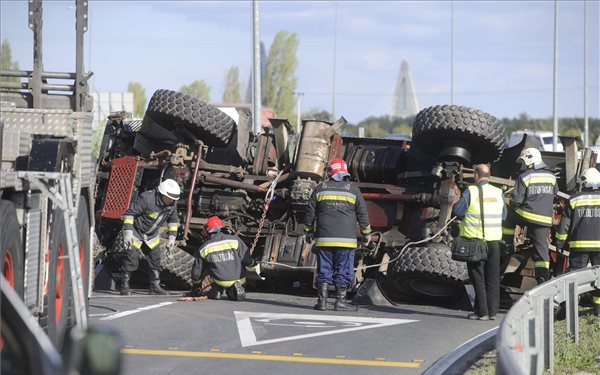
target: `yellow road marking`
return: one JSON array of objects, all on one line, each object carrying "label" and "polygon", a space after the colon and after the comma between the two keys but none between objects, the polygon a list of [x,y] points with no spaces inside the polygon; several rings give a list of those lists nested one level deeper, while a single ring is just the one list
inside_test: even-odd
[{"label": "yellow road marking", "polygon": [[356,360],[333,358],[305,357],[284,356],[251,354],[233,353],[200,352],[182,351],[160,350],[142,349],[125,348],[121,350],[123,354],[144,355],[166,356],[189,357],[213,358],[226,359],[237,359],[252,360],[275,361],[290,362],[311,363],[330,364],[349,365],[366,366],[389,367],[416,368],[420,368],[420,364],[412,362],[402,362],[363,360]]}]

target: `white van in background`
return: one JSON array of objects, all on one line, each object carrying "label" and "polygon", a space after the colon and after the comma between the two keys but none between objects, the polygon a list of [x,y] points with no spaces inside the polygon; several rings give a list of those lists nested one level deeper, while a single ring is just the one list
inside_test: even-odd
[{"label": "white van in background", "polygon": [[[522,140],[524,135],[527,134],[527,143],[526,147],[536,147],[543,151],[553,151],[553,133],[550,131],[522,130],[514,131],[511,134],[506,147],[511,147],[517,144]],[[560,152],[564,151],[563,146],[558,138],[557,150],[555,151]]]}]

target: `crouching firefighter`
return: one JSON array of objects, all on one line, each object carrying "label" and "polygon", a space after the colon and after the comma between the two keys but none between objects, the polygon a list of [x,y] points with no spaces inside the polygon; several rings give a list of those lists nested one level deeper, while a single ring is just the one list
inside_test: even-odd
[{"label": "crouching firefighter", "polygon": [[216,216],[211,216],[206,223],[206,229],[209,235],[208,239],[196,252],[191,277],[195,286],[201,283],[206,275],[211,276],[212,280],[211,288],[207,298],[219,300],[225,291],[228,298],[235,301],[242,301],[246,299],[244,285],[246,281],[246,268],[258,267],[256,262],[251,256],[247,247],[237,236],[228,234],[222,233],[223,224],[220,218]]},{"label": "crouching firefighter", "polygon": [[166,250],[170,250],[174,247],[179,223],[175,202],[179,199],[181,191],[177,182],[171,179],[166,179],[160,183],[156,189],[144,192],[135,199],[125,213],[123,221],[123,229],[117,237],[113,246],[113,257],[118,265],[118,272],[113,274],[122,295],[130,295],[130,274],[138,268],[140,255],[147,260],[150,269],[149,278],[149,294],[165,295],[169,293],[160,286],[161,256],[162,247],[159,232],[160,227],[167,222],[168,240],[165,246]]},{"label": "crouching firefighter", "polygon": [[[600,265],[600,172],[595,168],[589,168],[582,173],[580,181],[583,190],[572,195],[566,205],[558,228],[555,235],[557,249],[563,249],[568,242],[570,251],[569,262],[569,271],[586,268],[589,261],[593,266]],[[597,289],[591,292],[594,306],[594,315],[600,318],[600,290]]]},{"label": "crouching firefighter", "polygon": [[343,310],[346,306],[346,296],[348,288],[352,286],[354,274],[354,254],[357,246],[356,225],[358,220],[362,243],[369,244],[371,231],[365,202],[358,187],[350,181],[350,175],[345,161],[341,159],[335,159],[330,162],[328,169],[330,179],[317,185],[310,198],[305,217],[305,243],[314,243],[313,251],[317,257],[317,273],[316,277],[318,300],[313,309],[320,310],[326,310],[329,285],[334,284],[336,289],[336,298],[334,310]]}]

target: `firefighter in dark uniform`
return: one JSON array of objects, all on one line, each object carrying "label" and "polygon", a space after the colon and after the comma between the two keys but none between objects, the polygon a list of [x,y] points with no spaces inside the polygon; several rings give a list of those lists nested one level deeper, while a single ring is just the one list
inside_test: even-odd
[{"label": "firefighter in dark uniform", "polygon": [[209,234],[209,238],[196,252],[191,277],[194,284],[198,286],[207,274],[212,277],[211,289],[208,294],[208,299],[220,299],[224,290],[230,300],[241,301],[246,299],[244,285],[246,281],[246,270],[259,266],[251,256],[247,247],[237,236],[226,234],[221,232],[223,224],[220,218],[216,216],[212,216],[207,220],[206,229]]},{"label": "firefighter in dark uniform", "polygon": [[[592,266],[600,265],[600,172],[595,168],[588,168],[582,175],[580,179],[582,191],[572,195],[569,199],[564,211],[557,231],[555,236],[557,240],[556,245],[557,249],[562,249],[568,242],[570,251],[569,262],[569,271],[586,268],[590,261]],[[600,291],[596,290],[592,292],[595,316],[600,317]]]},{"label": "firefighter in dark uniform", "polygon": [[358,220],[363,243],[368,244],[371,232],[366,205],[360,191],[356,185],[351,182],[345,161],[341,159],[335,159],[330,162],[329,167],[330,179],[317,185],[310,198],[305,218],[305,242],[310,243],[314,242],[313,250],[317,257],[317,273],[316,280],[318,291],[318,303],[313,307],[317,310],[325,310],[328,294],[328,286],[334,283],[336,290],[336,298],[334,309],[340,310],[345,308],[346,294],[353,281],[354,255],[357,246],[356,225]]},{"label": "firefighter in dark uniform", "polygon": [[161,256],[161,240],[159,234],[160,227],[167,222],[168,240],[165,248],[170,251],[175,245],[176,238],[179,221],[175,202],[180,198],[180,188],[176,181],[168,178],[160,183],[157,189],[144,192],[135,199],[125,213],[123,220],[123,229],[115,242],[119,247],[119,241],[122,241],[124,251],[116,251],[114,257],[119,266],[115,279],[120,282],[120,295],[131,295],[129,283],[130,273],[138,269],[140,253],[147,259],[150,270],[149,279],[149,294],[165,295],[169,293],[160,286]]},{"label": "firefighter in dark uniform", "polygon": [[527,234],[533,245],[535,252],[533,256],[535,271],[535,277],[538,285],[549,279],[549,258],[548,243],[550,228],[552,224],[554,211],[553,207],[554,197],[558,190],[555,176],[548,170],[542,160],[540,151],[534,147],[523,150],[517,161],[521,161],[528,168],[518,176],[509,204],[510,208],[507,219],[503,226],[503,239],[509,247],[513,246],[515,225],[527,226]]}]

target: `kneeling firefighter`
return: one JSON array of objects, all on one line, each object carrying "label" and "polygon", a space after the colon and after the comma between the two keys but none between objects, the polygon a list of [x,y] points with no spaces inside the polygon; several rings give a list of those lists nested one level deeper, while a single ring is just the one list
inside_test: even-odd
[{"label": "kneeling firefighter", "polygon": [[171,179],[166,179],[160,183],[156,189],[142,193],[132,202],[123,219],[123,230],[119,234],[113,246],[113,258],[118,265],[118,272],[113,274],[122,295],[131,295],[130,288],[130,274],[138,268],[140,255],[147,260],[150,270],[149,277],[149,294],[165,295],[169,293],[160,286],[161,256],[162,247],[159,232],[160,227],[167,222],[168,240],[164,248],[169,251],[174,247],[179,223],[175,201],[179,199],[181,191],[177,182]]},{"label": "kneeling firefighter", "polygon": [[336,289],[336,301],[333,310],[341,310],[345,308],[347,289],[351,287],[354,275],[354,254],[357,246],[356,225],[358,220],[362,243],[369,244],[371,230],[366,205],[359,189],[350,179],[346,162],[341,159],[335,159],[330,162],[328,169],[330,179],[317,185],[310,198],[305,217],[305,243],[314,243],[313,251],[317,256],[317,273],[316,280],[318,291],[318,301],[313,309],[320,310],[326,310],[329,285],[334,284]]},{"label": "kneeling firefighter", "polygon": [[244,286],[246,281],[246,269],[256,268],[256,272],[259,273],[259,266],[251,256],[247,247],[236,235],[222,233],[223,223],[219,217],[211,216],[206,223],[206,229],[209,234],[209,239],[195,252],[195,261],[192,267],[191,279],[197,288],[207,274],[212,277],[211,289],[208,294],[209,299],[220,299],[224,290],[230,300],[241,301],[246,299]]}]

